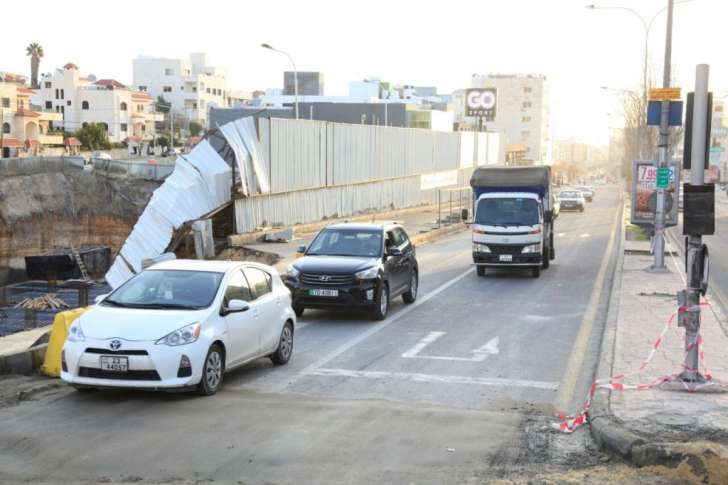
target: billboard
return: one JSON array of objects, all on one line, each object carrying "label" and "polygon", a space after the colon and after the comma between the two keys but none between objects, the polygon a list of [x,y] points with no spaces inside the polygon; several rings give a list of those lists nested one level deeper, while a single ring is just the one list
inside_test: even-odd
[{"label": "billboard", "polygon": [[[658,168],[655,161],[634,161],[633,166],[633,174],[631,202],[631,223],[641,225],[654,225],[657,196],[656,188]],[[670,172],[665,201],[666,219],[665,223],[667,227],[677,225],[678,193],[680,171],[677,161],[669,161],[668,166]]]},{"label": "billboard", "polygon": [[486,121],[493,121],[496,115],[497,101],[497,92],[496,88],[475,88],[466,90],[465,99],[465,109],[467,117],[473,117],[482,118]]}]

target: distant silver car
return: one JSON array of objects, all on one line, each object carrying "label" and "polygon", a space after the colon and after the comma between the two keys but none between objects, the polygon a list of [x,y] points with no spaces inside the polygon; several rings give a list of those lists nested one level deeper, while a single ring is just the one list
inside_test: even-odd
[{"label": "distant silver car", "polygon": [[586,206],[586,202],[582,192],[574,189],[575,190],[565,190],[560,192],[558,198],[560,206],[560,210],[567,211],[569,210],[583,212]]}]

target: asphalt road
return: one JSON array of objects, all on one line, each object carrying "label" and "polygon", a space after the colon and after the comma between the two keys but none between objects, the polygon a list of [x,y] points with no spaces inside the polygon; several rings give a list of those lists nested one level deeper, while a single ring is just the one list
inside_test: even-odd
[{"label": "asphalt road", "polygon": [[0,408],[0,480],[40,482],[81,481],[215,481],[247,483],[479,483],[498,478],[554,477],[584,481],[574,474],[586,473],[590,480],[659,481],[619,464],[602,465],[586,429],[570,437],[551,432],[548,427],[556,410],[575,411],[585,396],[596,365],[618,234],[618,194],[615,188],[602,188],[585,213],[563,213],[556,223],[556,261],[538,280],[517,271],[503,271],[478,279],[471,264],[469,233],[459,234],[419,248],[421,292],[415,305],[393,304],[387,321],[373,322],[361,315],[309,310],[299,322],[293,360],[282,369],[262,360],[225,376],[224,390],[210,398],[142,392],[109,392],[79,393],[63,387],[32,395],[22,402]]}]

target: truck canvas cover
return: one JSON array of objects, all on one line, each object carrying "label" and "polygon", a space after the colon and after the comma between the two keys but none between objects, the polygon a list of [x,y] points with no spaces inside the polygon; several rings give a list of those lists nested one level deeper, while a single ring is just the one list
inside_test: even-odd
[{"label": "truck canvas cover", "polygon": [[[472,174],[470,184],[473,189],[476,198],[487,192],[523,192],[536,193],[541,197],[546,199],[546,195],[550,192],[550,174],[551,168],[547,166],[515,167],[506,166],[496,166],[492,167],[479,167]],[[545,204],[550,207],[547,199]]]}]

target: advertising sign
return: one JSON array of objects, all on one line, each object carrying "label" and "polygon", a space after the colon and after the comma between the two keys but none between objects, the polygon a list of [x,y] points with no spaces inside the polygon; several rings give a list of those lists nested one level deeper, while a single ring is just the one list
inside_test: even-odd
[{"label": "advertising sign", "polygon": [[[655,161],[634,161],[633,166],[633,174],[631,208],[631,224],[654,225],[654,220],[657,200],[658,174],[658,168]],[[660,182],[666,182],[665,210],[666,214],[666,227],[677,225],[678,192],[680,171],[677,162],[671,160],[668,164],[669,175],[665,181],[663,172]]]},{"label": "advertising sign", "polygon": [[465,106],[466,116],[483,118],[487,121],[492,121],[495,119],[497,103],[497,92],[496,88],[478,88],[476,89],[470,89],[466,90],[465,101]]}]

